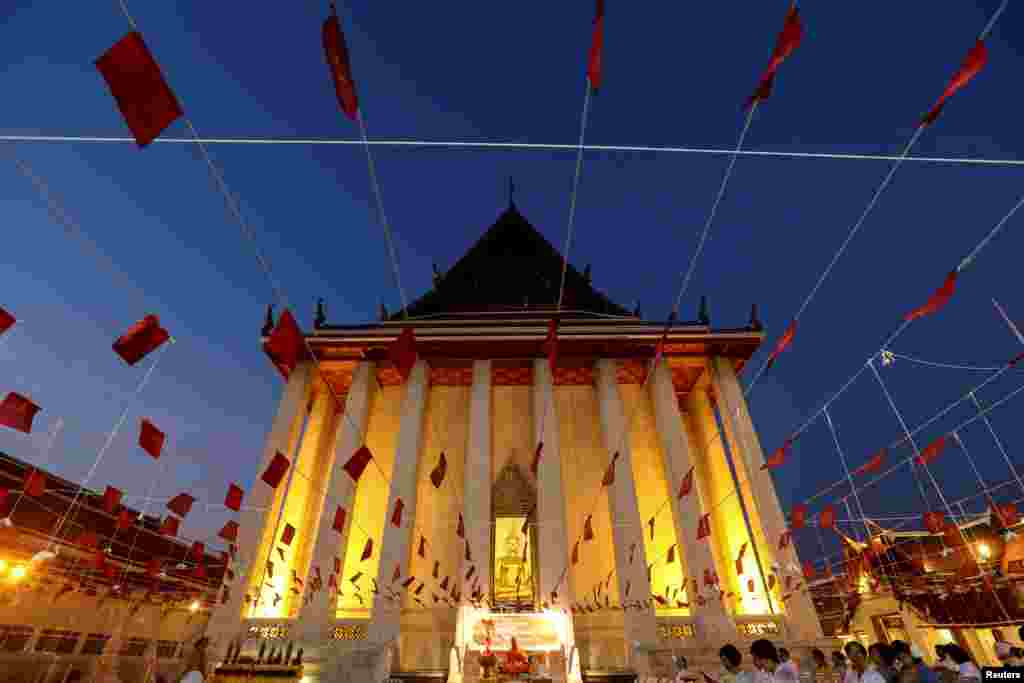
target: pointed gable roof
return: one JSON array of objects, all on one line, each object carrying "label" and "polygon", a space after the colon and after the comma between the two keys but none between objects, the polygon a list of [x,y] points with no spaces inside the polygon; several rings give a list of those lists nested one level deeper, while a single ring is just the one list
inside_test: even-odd
[{"label": "pointed gable roof", "polygon": [[[557,300],[563,265],[562,255],[512,204],[456,264],[436,282],[435,287],[408,306],[408,317],[435,316],[474,312],[554,310]],[[588,279],[570,264],[566,276],[563,311],[631,316],[630,312],[593,288]],[[401,310],[389,318],[397,321],[405,314]]]}]

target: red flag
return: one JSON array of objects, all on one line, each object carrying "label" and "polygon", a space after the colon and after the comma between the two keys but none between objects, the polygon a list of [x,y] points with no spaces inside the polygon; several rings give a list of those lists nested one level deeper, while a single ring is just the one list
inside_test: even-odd
[{"label": "red flag", "polygon": [[360,561],[366,561],[372,557],[373,549],[373,542],[372,538],[368,538],[364,546],[360,559]]},{"label": "red flag", "polygon": [[290,545],[294,538],[296,530],[290,523],[286,523],[285,527],[282,532],[281,543],[286,546],[290,546]]},{"label": "red flag", "polygon": [[185,518],[190,511],[195,498],[188,494],[184,493],[180,493],[170,500],[167,504],[167,508],[181,518]]},{"label": "red flag", "polygon": [[46,475],[41,471],[37,469],[33,469],[26,478],[24,486],[24,493],[29,496],[38,498],[46,492]]},{"label": "red flag", "polygon": [[470,566],[469,570],[467,572],[465,577],[465,581],[467,581],[472,577],[475,572],[475,564],[474,566]]},{"label": "red flag", "polygon": [[694,469],[692,466],[681,482],[677,497],[677,499],[681,499],[686,496],[692,491],[694,478]]},{"label": "red flag", "polygon": [[604,23],[604,0],[597,0],[595,18],[588,64],[587,74],[592,90],[596,92],[601,88],[602,74]]},{"label": "red flag", "polygon": [[707,513],[701,516],[698,526],[697,535],[697,540],[699,541],[710,536],[711,535],[710,520],[710,513]]},{"label": "red flag", "polygon": [[592,515],[588,515],[585,521],[583,535],[583,541],[591,541],[594,539],[594,535],[592,527]]},{"label": "red flag", "polygon": [[928,465],[938,457],[942,452],[946,445],[946,434],[936,439],[920,451],[919,455],[915,458],[915,462],[920,465]]},{"label": "red flag", "polygon": [[132,527],[136,517],[134,513],[126,508],[122,508],[119,513],[116,525],[116,530],[121,531]]},{"label": "red flag", "polygon": [[161,562],[159,558],[150,558],[147,562],[146,575],[151,578],[156,578],[159,574],[161,570]]},{"label": "red flag", "polygon": [[218,537],[226,541],[231,542],[236,541],[239,527],[238,522],[231,520],[226,522],[218,534]]},{"label": "red flag", "polygon": [[791,511],[791,529],[802,529],[805,525],[807,506],[803,504],[796,504]]},{"label": "red flag", "polygon": [[76,542],[77,544],[82,546],[87,549],[95,550],[98,546],[98,538],[97,534],[94,530],[86,529],[82,533],[78,538]]},{"label": "red flag", "polygon": [[168,515],[163,521],[159,531],[161,535],[176,537],[180,523],[180,520],[172,515]]},{"label": "red flag", "polygon": [[650,537],[652,542],[654,540],[655,522],[655,518],[651,517],[648,522]]},{"label": "red flag", "polygon": [[574,545],[571,558],[572,565],[578,564],[579,558],[579,540]]},{"label": "red flag", "polygon": [[190,556],[197,561],[202,561],[204,557],[205,553],[205,547],[204,543],[197,541],[193,543],[190,553]]},{"label": "red flag", "polygon": [[548,357],[549,368],[552,382],[554,381],[554,373],[557,366],[558,348],[558,338],[557,333],[558,321],[553,319],[549,322],[548,333],[543,347]]},{"label": "red flag", "polygon": [[332,525],[332,529],[339,533],[343,533],[347,514],[345,509],[342,506],[338,505],[336,509],[335,517]]},{"label": "red flag", "polygon": [[401,572],[400,563],[396,563],[393,573],[392,578],[392,583],[397,582],[401,576]]},{"label": "red flag", "polygon": [[615,452],[610,462],[607,467],[604,475],[602,479],[602,487],[608,487],[615,483],[615,465],[617,460],[620,456],[619,452]]},{"label": "red flag", "polygon": [[113,349],[129,366],[133,366],[140,360],[158,348],[170,338],[169,333],[161,326],[157,315],[148,315],[135,324],[122,336],[114,342]]},{"label": "red flag", "polygon": [[395,340],[390,344],[388,349],[389,357],[404,380],[407,382],[418,357],[414,330],[406,327]]},{"label": "red flag", "polygon": [[784,22],[784,26],[778,37],[767,68],[762,78],[763,79],[774,75],[784,60],[792,54],[800,44],[803,36],[803,29],[798,8],[794,2],[787,14]]},{"label": "red flag", "polygon": [[933,293],[929,298],[926,303],[910,312],[904,316],[904,320],[908,322],[936,313],[946,305],[954,294],[957,275],[957,271],[955,270],[948,274],[942,286]]},{"label": "red flag", "polygon": [[1017,509],[1016,505],[1012,503],[1002,505],[994,505],[992,508],[992,514],[997,520],[1003,528],[1008,528],[1013,526],[1020,522],[1021,517]]},{"label": "red flag", "polygon": [[224,504],[229,509],[236,511],[240,511],[241,504],[244,496],[244,491],[233,482],[229,487]]},{"label": "red flag", "polygon": [[806,560],[803,565],[803,575],[805,579],[809,581],[814,579],[816,572],[815,568],[812,562]]},{"label": "red flag", "polygon": [[159,66],[145,44],[140,33],[133,31],[126,35],[94,62],[106,82],[126,123],[140,148],[145,147],[162,133],[172,123],[184,114],[179,103],[163,75]]},{"label": "red flag", "polygon": [[787,438],[784,442],[764,463],[761,468],[762,470],[767,469],[771,469],[783,465],[789,450],[793,442],[793,438]]},{"label": "red flag", "polygon": [[776,344],[769,357],[766,365],[766,369],[770,369],[780,354],[789,348],[793,341],[795,336],[797,321],[793,320],[779,339]]},{"label": "red flag", "polygon": [[439,489],[443,482],[447,471],[447,463],[444,452],[441,452],[438,463],[437,464],[430,474],[431,481],[435,489]]},{"label": "red flag", "polygon": [[103,498],[103,508],[107,513],[112,515],[118,510],[122,496],[122,492],[118,489],[108,485],[105,490]]},{"label": "red flag", "polygon": [[835,511],[832,505],[826,505],[819,514],[819,528],[824,529],[830,529],[834,528],[835,520]]},{"label": "red flag", "polygon": [[304,345],[304,337],[295,319],[289,310],[285,309],[280,316],[275,327],[263,345],[264,351],[285,380],[289,379],[291,373],[297,367]]},{"label": "red flag", "polygon": [[421,558],[425,558],[426,554],[426,543],[425,539],[421,534],[419,541],[418,549],[417,553]]},{"label": "red flag", "polygon": [[467,540],[465,543],[465,558],[467,562],[472,562],[472,557],[470,545]]},{"label": "red flag", "polygon": [[367,446],[363,444],[350,458],[342,468],[347,472],[354,482],[358,482],[369,463],[373,457],[371,452]]},{"label": "red flag", "polygon": [[165,434],[160,430],[149,420],[144,418],[141,422],[139,441],[139,446],[150,455],[153,459],[159,459],[165,440]]},{"label": "red flag", "polygon": [[459,513],[458,518],[458,523],[456,532],[459,538],[465,538],[465,530],[463,518],[462,513]]},{"label": "red flag", "polygon": [[271,488],[276,489],[281,482],[290,465],[288,460],[281,452],[276,452],[271,462],[261,477],[264,482],[268,484]]},{"label": "red flag", "polygon": [[340,108],[350,120],[356,121],[358,109],[358,97],[356,91],[349,54],[344,36],[342,32],[339,19],[336,13],[332,13],[324,22],[322,32],[322,40],[326,58]]},{"label": "red flag", "polygon": [[780,534],[778,546],[778,550],[782,550],[789,546],[792,538],[792,532],[787,530]]},{"label": "red flag", "polygon": [[988,55],[986,45],[980,38],[968,53],[964,61],[947,86],[940,97],[926,115],[922,118],[921,125],[930,125],[935,122],[949,98],[966,85],[978,74],[987,63]]},{"label": "red flag", "polygon": [[876,473],[880,470],[887,452],[887,449],[884,448],[879,451],[867,462],[856,469],[853,473],[855,475],[870,473]]},{"label": "red flag", "polygon": [[671,564],[675,562],[675,550],[676,546],[674,543],[668,550],[666,560],[666,564]]},{"label": "red flag", "polygon": [[0,306],[0,335],[1,335],[11,328],[17,321],[15,317]]},{"label": "red flag", "polygon": [[397,498],[395,504],[394,510],[391,519],[391,524],[396,527],[400,528],[402,523],[402,516],[404,508],[404,504],[401,498]]},{"label": "red flag", "polygon": [[534,456],[531,462],[530,470],[532,475],[536,478],[538,476],[539,466],[539,462],[542,454],[543,448],[543,443],[541,440],[538,444],[535,450]]},{"label": "red flag", "polygon": [[30,400],[15,392],[10,392],[0,404],[0,425],[28,434],[32,432],[33,420],[41,408]]}]

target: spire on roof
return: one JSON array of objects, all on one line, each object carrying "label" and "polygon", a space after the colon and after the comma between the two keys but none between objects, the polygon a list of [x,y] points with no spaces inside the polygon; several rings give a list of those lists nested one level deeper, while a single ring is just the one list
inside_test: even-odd
[{"label": "spire on roof", "polygon": [[315,311],[314,324],[314,329],[321,329],[326,323],[326,317],[323,298],[318,298]]}]

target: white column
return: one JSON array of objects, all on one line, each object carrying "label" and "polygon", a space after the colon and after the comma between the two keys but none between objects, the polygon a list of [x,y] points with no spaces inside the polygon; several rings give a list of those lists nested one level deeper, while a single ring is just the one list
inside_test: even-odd
[{"label": "white column", "polygon": [[[617,365],[614,360],[602,359],[597,362],[597,388],[600,410],[602,433],[609,461],[615,452],[620,453],[615,470],[615,480],[608,493],[614,545],[620,600],[643,600],[650,597],[650,583],[647,576],[647,561],[643,540],[643,525],[640,518],[632,463],[629,428],[618,388],[616,375]],[[629,610],[624,613],[628,651],[633,651],[635,642],[639,641],[642,648],[657,648],[656,620],[653,608]],[[634,667],[638,673],[647,673],[647,658],[637,657],[634,661]],[[624,598],[627,581],[631,583],[630,598]],[[630,564],[630,546],[635,544],[634,561]]]},{"label": "white column", "polygon": [[[339,416],[334,446],[333,465],[328,476],[327,491],[318,523],[314,530],[317,535],[311,559],[309,572],[305,581],[308,587],[313,577],[313,567],[319,568],[323,584],[321,592],[301,608],[298,624],[306,639],[315,642],[323,639],[335,620],[337,597],[335,591],[329,588],[329,576],[334,572],[334,559],[339,558],[343,568],[353,512],[352,506],[357,486],[343,469],[343,465],[364,442],[368,422],[371,398],[376,389],[375,363],[362,361],[356,367],[346,400],[344,414]],[[333,527],[336,510],[339,505],[347,511],[348,519],[340,536]]]},{"label": "white column", "polygon": [[[752,500],[745,500],[748,507],[756,510],[765,534],[767,551],[786,572],[793,572],[792,564],[799,568],[800,561],[793,543],[785,550],[777,551],[778,541],[788,526],[769,471],[762,469],[766,459],[751,419],[742,389],[730,359],[715,356],[711,360],[712,380],[718,402],[720,415],[730,444],[737,476],[741,484],[748,482]],[[815,640],[824,637],[810,596],[802,591],[795,591],[785,605],[789,632],[794,640]],[[768,558],[762,557],[762,562],[768,562]]]},{"label": "white column", "polygon": [[[304,361],[293,370],[280,399],[278,411],[266,440],[263,456],[252,489],[246,492],[239,524],[237,564],[239,579],[232,588],[227,603],[219,605],[211,616],[207,632],[211,640],[209,651],[212,661],[219,661],[231,640],[241,634],[245,593],[249,590],[254,563],[261,563],[265,555],[259,555],[261,543],[275,498],[275,491],[259,479],[278,451],[287,455],[291,439],[301,427],[314,370],[312,363]],[[254,568],[262,572],[262,566]]]},{"label": "white column", "polygon": [[[664,469],[668,482],[671,507],[678,545],[685,559],[689,577],[700,576],[703,568],[716,567],[709,543],[694,541],[698,522],[706,507],[706,501],[701,500],[695,475],[691,493],[681,500],[677,498],[678,488],[692,466],[692,450],[688,435],[684,427],[670,371],[663,359],[654,372],[650,388],[658,432],[661,443]],[[709,643],[726,642],[736,636],[735,625],[720,600],[708,600],[702,608],[698,606],[693,596],[699,587],[687,586],[691,612],[698,620],[701,638]]]},{"label": "white column", "polygon": [[[537,511],[536,509],[540,600],[551,603],[550,595],[569,559],[569,543],[567,532],[565,496],[559,438],[559,420],[554,398],[553,380],[547,358],[534,360],[533,375],[533,398],[534,448],[539,441],[544,444],[537,475]],[[553,610],[565,610],[563,621],[565,625],[564,642],[565,651],[569,652],[575,644],[573,622],[568,613],[575,596],[571,571],[566,570],[565,580],[557,589],[558,601],[550,605]],[[565,678],[566,672],[552,671],[551,675],[556,681]],[[568,680],[581,681],[578,671]]]},{"label": "white column", "polygon": [[[412,527],[415,519],[418,464],[421,450],[429,371],[425,361],[418,360],[406,383],[390,485],[384,528],[380,545],[380,559],[377,580],[379,586],[389,586],[396,562],[401,566],[403,575],[408,571],[412,538]],[[369,642],[379,646],[398,641],[401,603],[393,603],[377,596],[373,603],[367,638]],[[391,522],[397,498],[402,498],[404,508],[401,528],[396,528]],[[369,472],[368,476],[380,476]]]}]

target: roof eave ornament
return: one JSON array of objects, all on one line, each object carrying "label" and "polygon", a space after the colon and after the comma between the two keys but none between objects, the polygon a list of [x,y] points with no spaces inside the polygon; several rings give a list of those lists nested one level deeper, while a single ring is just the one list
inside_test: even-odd
[{"label": "roof eave ornament", "polygon": [[270,335],[274,327],[274,317],[273,315],[274,305],[270,303],[267,307],[266,315],[264,324],[261,330],[261,334],[264,338]]},{"label": "roof eave ornament", "polygon": [[704,326],[710,326],[710,319],[707,298],[706,296],[702,296],[700,300],[700,305],[698,313],[698,322]]},{"label": "roof eave ornament", "polygon": [[326,324],[326,317],[324,303],[324,298],[318,298],[315,312],[314,323],[314,328],[318,330],[322,329]]}]

